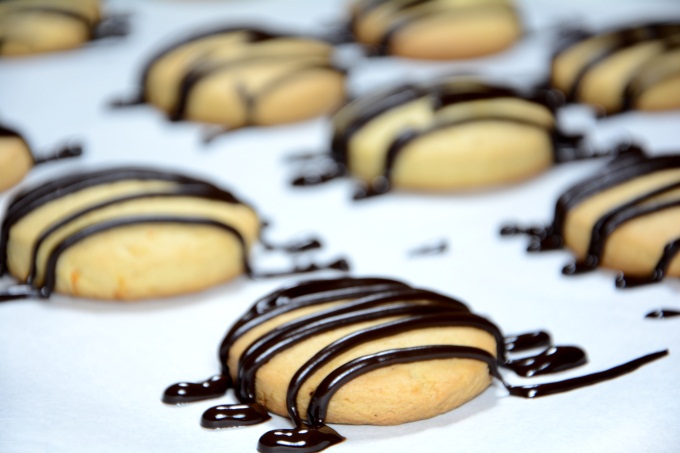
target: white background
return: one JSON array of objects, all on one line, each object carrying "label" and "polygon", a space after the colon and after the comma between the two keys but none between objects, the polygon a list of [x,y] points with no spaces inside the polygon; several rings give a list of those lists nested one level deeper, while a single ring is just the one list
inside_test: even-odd
[{"label": "white background", "polygon": [[[563,277],[559,269],[571,259],[567,251],[527,255],[525,238],[499,238],[499,227],[509,220],[532,224],[550,222],[554,201],[562,190],[600,166],[599,162],[565,164],[521,185],[469,194],[429,195],[398,192],[360,203],[351,202],[352,183],[340,180],[319,188],[291,189],[287,182],[295,173],[285,155],[327,149],[328,123],[325,119],[266,129],[247,129],[221,137],[208,147],[201,145],[201,125],[169,122],[148,106],[115,111],[107,108],[109,99],[132,94],[144,58],[179,36],[213,24],[274,24],[294,30],[325,30],[344,14],[345,1],[323,0],[175,2],[109,1],[110,11],[131,13],[132,33],[126,39],[100,42],[76,51],[0,62],[0,120],[23,131],[39,155],[72,138],[86,143],[85,158],[37,167],[19,187],[0,196],[0,209],[17,189],[67,171],[118,164],[148,164],[191,172],[229,187],[274,222],[268,236],[280,240],[316,232],[326,245],[314,258],[322,262],[344,254],[351,260],[353,275],[394,277],[462,299],[476,311],[492,318],[507,334],[542,329],[550,330],[556,343],[582,345],[591,359],[585,367],[545,378],[527,380],[508,374],[506,379],[515,384],[555,380],[598,371],[660,349],[670,348],[672,354],[627,376],[592,387],[535,400],[513,398],[498,384],[467,405],[435,419],[394,427],[335,426],[348,440],[330,450],[338,453],[351,451],[562,452],[668,452],[680,450],[679,319],[649,321],[643,315],[660,307],[679,309],[680,284],[674,279],[655,286],[626,291],[614,289],[614,273],[604,270],[579,277]],[[199,427],[200,414],[212,405],[234,401],[230,398],[170,408],[159,401],[167,385],[182,380],[199,381],[218,371],[217,346],[229,326],[254,300],[290,280],[250,281],[244,278],[196,295],[128,304],[82,300],[57,295],[47,302],[27,301],[0,305],[0,453],[151,452],[254,451],[260,434],[290,424],[278,416],[262,426],[213,432]],[[555,23],[582,21],[599,26],[641,18],[680,17],[680,1],[588,1],[554,2],[525,0],[522,7],[529,32],[521,44],[498,56],[459,63],[417,63],[392,59],[367,60],[353,56],[350,86],[356,94],[390,83],[457,71],[479,71],[525,83],[543,78]],[[587,131],[597,147],[633,138],[655,152],[679,152],[680,113],[631,113],[597,122],[586,108],[570,108],[562,118],[565,128]],[[408,251],[441,238],[449,242],[447,254],[409,259]],[[288,262],[254,251],[253,260],[257,267],[275,268]]]}]

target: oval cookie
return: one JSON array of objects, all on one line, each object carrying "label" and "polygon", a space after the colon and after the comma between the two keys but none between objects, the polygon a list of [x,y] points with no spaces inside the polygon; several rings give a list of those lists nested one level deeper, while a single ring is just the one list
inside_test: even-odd
[{"label": "oval cookie", "polygon": [[9,273],[25,284],[30,296],[46,297],[54,291],[64,294],[100,299],[130,300],[166,296],[196,291],[224,282],[249,271],[247,258],[249,247],[257,238],[260,225],[258,217],[252,208],[242,203],[230,193],[204,181],[172,173],[138,168],[118,168],[61,177],[19,193],[10,203],[3,222],[0,240],[0,270]]},{"label": "oval cookie", "polygon": [[156,54],[144,67],[140,83],[141,101],[151,104],[164,112],[173,120],[191,120],[221,125],[228,129],[259,125],[271,125],[294,122],[329,113],[341,103],[345,95],[343,71],[336,68],[332,61],[333,48],[330,44],[311,37],[285,35],[257,29],[228,27],[195,35],[173,44]]},{"label": "oval cookie", "polygon": [[381,54],[420,59],[452,60],[478,57],[499,52],[513,45],[522,35],[522,26],[513,2],[508,0],[479,0],[475,1],[457,0],[357,0],[351,6],[351,16],[350,29],[357,41],[374,48]]},{"label": "oval cookie", "polygon": [[660,23],[652,23],[621,28],[599,33],[573,33],[565,38],[552,60],[551,82],[552,86],[563,91],[569,101],[589,104],[599,107],[606,113],[610,114],[632,109],[654,111],[680,108],[680,21]]},{"label": "oval cookie", "polygon": [[618,287],[629,287],[661,281],[665,276],[680,277],[680,155],[665,155],[650,157],[634,154],[612,162],[603,170],[571,187],[561,195],[556,204],[554,218],[550,226],[525,230],[509,227],[505,233],[526,233],[533,237],[530,251],[550,250],[566,246],[575,253],[577,260],[563,269],[564,274],[578,274],[594,270],[599,266],[617,270],[621,272],[616,281]]},{"label": "oval cookie", "polygon": [[[453,78],[428,86],[406,85],[390,91],[357,98],[338,111],[333,118],[332,159],[345,171],[363,182],[364,186],[354,197],[359,198],[383,193],[392,187],[423,191],[449,191],[484,188],[522,181],[545,170],[559,160],[558,155],[563,146],[575,148],[581,138],[564,136],[556,126],[555,109],[557,105],[548,92],[523,94],[513,89],[472,79]],[[295,182],[300,185],[308,185],[305,179]]]}]

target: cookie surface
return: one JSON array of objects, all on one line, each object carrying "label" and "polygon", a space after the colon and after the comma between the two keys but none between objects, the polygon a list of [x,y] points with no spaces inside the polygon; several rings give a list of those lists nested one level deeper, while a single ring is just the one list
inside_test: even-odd
[{"label": "cookie surface", "polygon": [[20,182],[35,164],[34,159],[29,146],[20,134],[14,130],[4,127],[0,124],[0,192],[6,190]]},{"label": "cookie surface", "polygon": [[537,251],[558,248],[564,245],[575,253],[577,260],[563,269],[564,274],[576,274],[591,271],[600,266],[622,271],[617,280],[617,286],[624,287],[661,281],[665,276],[680,277],[680,157],[676,155],[648,157],[635,155],[612,162],[602,171],[568,189],[559,199],[556,205],[554,220],[550,226],[528,234],[535,236],[532,249]]},{"label": "cookie surface", "polygon": [[514,44],[522,34],[522,25],[511,1],[507,0],[464,1],[458,0],[439,1],[435,0],[399,0],[395,1],[381,0],[359,0],[352,3],[350,28],[357,41],[377,49],[378,53],[412,58],[446,60],[471,58],[500,52]]},{"label": "cookie surface", "polygon": [[18,194],[10,204],[5,215],[0,242],[0,270],[8,272],[20,281],[30,286],[37,297],[47,297],[52,292],[92,298],[128,300],[172,295],[196,291],[231,279],[249,270],[247,257],[249,248],[259,234],[259,220],[253,209],[237,200],[233,195],[204,181],[171,173],[135,168],[121,168],[62,177]]},{"label": "cookie surface", "polygon": [[473,80],[455,78],[429,86],[406,85],[391,91],[359,98],[345,105],[333,118],[332,158],[342,167],[365,184],[369,196],[392,187],[426,191],[445,191],[481,188],[517,182],[542,172],[554,163],[559,139],[555,116],[555,107],[546,93],[524,95],[510,88]]},{"label": "cookie surface", "polygon": [[193,36],[171,45],[154,56],[144,67],[141,83],[142,100],[166,112],[171,119],[197,121],[221,125],[230,130],[253,125],[270,125],[294,122],[329,113],[341,103],[345,95],[344,74],[332,64],[333,47],[329,44],[311,37],[284,35],[256,29],[231,27],[219,29]]},{"label": "cookie surface", "polygon": [[599,106],[605,113],[615,113],[631,109],[655,111],[680,108],[680,22],[652,23],[597,33],[575,33],[566,38],[553,58],[551,82],[554,87],[563,91],[569,100]]},{"label": "cookie surface", "polygon": [[101,9],[99,0],[5,0],[0,3],[0,56],[18,56],[66,50],[79,47],[93,38],[94,29],[101,20]]}]

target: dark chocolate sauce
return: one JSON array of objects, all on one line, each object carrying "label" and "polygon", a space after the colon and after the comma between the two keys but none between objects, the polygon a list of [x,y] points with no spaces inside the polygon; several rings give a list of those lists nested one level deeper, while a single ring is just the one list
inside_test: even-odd
[{"label": "dark chocolate sauce", "polygon": [[205,428],[216,429],[229,428],[247,426],[265,422],[271,418],[264,406],[255,403],[249,404],[236,404],[216,406],[205,411],[202,416],[201,421],[201,426]]},{"label": "dark chocolate sauce", "polygon": [[225,394],[231,386],[231,380],[229,376],[221,375],[215,375],[205,381],[198,383],[181,382],[168,387],[163,394],[162,401],[167,404],[182,404],[216,398]]},{"label": "dark chocolate sauce", "polygon": [[[622,151],[620,159],[613,160],[605,168],[594,175],[571,187],[560,196],[555,207],[553,220],[549,226],[524,228],[516,225],[507,225],[501,228],[501,235],[505,236],[522,234],[531,237],[528,251],[537,252],[559,249],[564,246],[564,226],[568,212],[583,201],[604,191],[637,178],[658,172],[680,168],[680,155],[664,155],[647,158],[639,148],[633,145],[630,151]],[[656,201],[656,198],[680,189],[680,180],[655,187],[646,192],[640,193],[613,208],[597,219],[592,229],[588,248],[585,258],[566,265],[561,272],[566,275],[575,275],[592,271],[600,265],[609,237],[621,227],[630,221],[680,207],[680,200],[675,199]],[[664,246],[659,260],[648,276],[618,275],[615,285],[619,288],[631,288],[659,282],[663,280],[672,261],[680,252],[680,237],[672,240]]]},{"label": "dark chocolate sauce", "polygon": [[665,319],[680,316],[680,311],[668,309],[660,309],[647,313],[644,318],[651,319]]},{"label": "dark chocolate sauce", "polygon": [[411,257],[429,256],[436,255],[440,255],[445,253],[448,249],[448,242],[444,239],[442,239],[437,242],[433,244],[430,244],[418,247],[409,251],[408,254]]},{"label": "dark chocolate sauce", "polygon": [[35,165],[39,165],[44,163],[76,157],[82,156],[83,152],[82,146],[79,144],[69,144],[63,146],[52,153],[48,155],[40,157],[34,157],[34,161]]},{"label": "dark chocolate sauce", "polygon": [[[618,377],[667,354],[663,351],[648,355],[608,370],[558,382],[525,386],[513,386],[505,382],[498,367],[506,367],[521,375],[530,376],[566,370],[585,363],[585,353],[579,348],[568,346],[552,346],[549,335],[542,331],[504,338],[499,330],[493,323],[473,313],[460,301],[429,291],[412,288],[398,281],[382,279],[357,279],[345,277],[331,280],[311,280],[276,291],[262,298],[229,330],[220,347],[220,360],[224,375],[235,376],[234,387],[239,404],[217,406],[205,412],[201,423],[203,427],[216,428],[250,425],[267,420],[266,412],[256,401],[256,375],[258,370],[276,355],[319,334],[371,320],[383,322],[350,333],[325,346],[299,368],[291,379],[286,396],[286,405],[294,428],[270,431],[260,438],[258,449],[263,452],[316,452],[342,441],[343,437],[325,424],[329,402],[335,393],[347,383],[368,372],[397,364],[455,358],[478,360],[488,365],[490,374],[498,379],[513,396],[532,398],[568,391]],[[331,371],[312,393],[306,416],[302,416],[297,405],[298,394],[307,379],[339,355],[368,342],[376,342],[408,331],[443,327],[464,327],[480,329],[496,338],[496,354],[474,347],[453,345],[419,346],[385,350],[353,359]],[[230,347],[243,335],[251,329],[282,314],[303,308],[342,300],[346,303],[331,305],[283,324],[254,340],[240,356],[237,369],[230,371],[227,364]],[[178,396],[177,385],[170,387],[173,403],[188,402],[204,394],[200,386],[185,385],[186,393]],[[547,348],[535,356],[509,360],[507,354],[537,348]]]},{"label": "dark chocolate sauce", "polygon": [[324,425],[314,427],[304,426],[291,429],[282,429],[270,431],[261,436],[257,448],[260,453],[284,453],[292,451],[302,453],[316,453],[345,440],[345,438],[329,427]]},{"label": "dark chocolate sauce", "polygon": [[510,369],[520,376],[528,377],[564,371],[587,363],[587,359],[584,351],[578,347],[566,346],[559,346],[557,347],[551,347],[536,355],[516,360],[509,360],[503,366]]},{"label": "dark chocolate sauce", "polygon": [[552,342],[550,335],[544,331],[537,331],[518,335],[505,337],[505,350],[510,353],[526,351],[527,350],[539,348],[545,348],[551,346]]}]

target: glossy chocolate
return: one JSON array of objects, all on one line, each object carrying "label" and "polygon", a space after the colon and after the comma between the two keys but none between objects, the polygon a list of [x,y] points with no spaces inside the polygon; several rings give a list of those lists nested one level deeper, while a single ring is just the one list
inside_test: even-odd
[{"label": "glossy chocolate", "polygon": [[[680,155],[664,155],[652,157],[646,157],[640,148],[634,147],[630,152],[625,152],[620,159],[613,160],[602,170],[566,190],[559,198],[554,209],[553,220],[550,225],[543,227],[524,227],[513,225],[507,225],[501,228],[501,235],[507,236],[523,234],[531,238],[527,251],[540,252],[564,248],[564,227],[569,211],[588,198],[637,178],[659,172],[680,168]],[[680,179],[636,195],[625,202],[613,207],[596,221],[592,229],[587,253],[584,259],[567,264],[562,271],[564,275],[575,275],[592,271],[599,266],[606,247],[608,238],[627,222],[680,207],[680,200],[676,199],[655,201],[657,197],[664,196],[680,189]],[[678,237],[666,244],[656,265],[647,276],[618,275],[615,285],[619,288],[630,288],[660,282],[664,277],[672,261],[680,252],[680,230]]]},{"label": "glossy chocolate", "polygon": [[[274,292],[257,301],[246,314],[237,321],[224,338],[219,355],[223,373],[218,379],[221,388],[213,396],[221,396],[228,375],[235,375],[234,388],[239,404],[221,405],[206,411],[201,422],[202,426],[216,428],[251,425],[266,420],[261,407],[256,401],[256,375],[258,370],[280,352],[324,332],[370,320],[386,320],[382,323],[352,332],[322,348],[295,372],[288,387],[286,405],[294,428],[270,431],[260,438],[258,450],[262,452],[317,452],[345,439],[325,424],[328,405],[334,394],[347,383],[368,372],[397,364],[455,358],[477,360],[488,365],[490,374],[498,379],[513,396],[532,398],[571,390],[620,376],[667,354],[663,351],[648,355],[608,370],[559,382],[524,386],[513,386],[505,382],[499,371],[500,367],[508,368],[523,376],[530,376],[561,371],[585,364],[585,353],[575,346],[553,346],[549,335],[542,331],[505,337],[493,323],[473,313],[460,301],[429,291],[414,288],[395,280],[368,278],[359,279],[345,277],[331,280],[309,280]],[[375,341],[405,332],[438,327],[465,327],[484,330],[495,338],[497,347],[493,354],[478,348],[459,345],[428,345],[381,351],[351,360],[331,371],[313,391],[306,416],[301,415],[297,403],[297,395],[307,379],[340,354],[368,342]],[[240,357],[237,370],[229,370],[227,363],[230,347],[246,332],[277,316],[302,308],[341,300],[345,302],[287,322],[262,335],[247,347]],[[181,383],[168,388],[163,402],[177,404],[202,399],[208,392],[200,385]],[[508,354],[539,348],[543,350],[534,355],[511,359]]]}]

